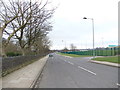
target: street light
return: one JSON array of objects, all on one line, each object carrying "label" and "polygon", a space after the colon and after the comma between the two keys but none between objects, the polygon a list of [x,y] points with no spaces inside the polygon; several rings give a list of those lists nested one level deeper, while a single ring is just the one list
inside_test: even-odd
[{"label": "street light", "polygon": [[94,45],[94,19],[92,18],[88,18],[84,17],[83,19],[88,19],[92,20],[92,24],[93,34],[93,58],[95,58],[95,54]]}]

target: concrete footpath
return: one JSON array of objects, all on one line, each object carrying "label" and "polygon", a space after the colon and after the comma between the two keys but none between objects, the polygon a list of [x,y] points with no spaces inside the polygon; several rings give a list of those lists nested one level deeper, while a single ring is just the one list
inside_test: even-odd
[{"label": "concrete footpath", "polygon": [[[18,70],[13,72],[14,73],[9,74],[6,76],[2,78],[2,88],[32,88],[32,87],[34,84],[36,80],[43,68],[46,63],[46,62],[48,58],[48,56],[45,56],[45,57],[39,60],[34,62],[34,63],[28,65]],[[1,81],[1,77],[0,79]]]},{"label": "concrete footpath", "polygon": [[120,64],[113,63],[109,62],[101,61],[90,60],[90,62],[95,63],[107,65],[109,66],[120,67]]}]

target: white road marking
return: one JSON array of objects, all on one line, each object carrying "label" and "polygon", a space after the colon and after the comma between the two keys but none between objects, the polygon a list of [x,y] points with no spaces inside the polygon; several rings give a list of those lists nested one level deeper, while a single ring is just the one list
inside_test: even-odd
[{"label": "white road marking", "polygon": [[68,61],[69,65],[71,62]]},{"label": "white road marking", "polygon": [[74,65],[74,63],[68,61],[69,64]]},{"label": "white road marking", "polygon": [[77,67],[88,72],[94,75],[95,75],[97,74],[89,70],[79,66]]},{"label": "white road marking", "polygon": [[75,65],[74,64],[70,62],[71,65]]},{"label": "white road marking", "polygon": [[68,63],[70,63],[69,60]]},{"label": "white road marking", "polygon": [[120,84],[118,83],[115,85],[120,86]]},{"label": "white road marking", "polygon": [[73,57],[67,56],[63,56],[67,58],[71,58]]},{"label": "white road marking", "polygon": [[[89,70],[79,66],[77,67],[88,72],[94,75],[98,75],[97,74]],[[69,64],[73,65],[75,64],[68,61]],[[65,60],[64,60],[65,62],[67,61]]]}]

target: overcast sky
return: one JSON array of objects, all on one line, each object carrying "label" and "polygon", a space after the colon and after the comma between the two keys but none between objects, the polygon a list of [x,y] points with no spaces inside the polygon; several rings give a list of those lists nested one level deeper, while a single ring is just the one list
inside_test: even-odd
[{"label": "overcast sky", "polygon": [[[71,43],[72,43],[80,49],[81,48],[92,48],[92,38],[93,40],[92,33],[92,20],[88,19],[83,19],[83,17],[92,18],[94,19],[95,38],[95,47],[100,47],[104,46],[105,47],[109,45],[116,45],[118,40],[118,1],[120,0],[51,0],[53,6],[57,6],[58,4],[58,7],[55,12],[53,18],[53,31],[51,31],[49,35],[51,42],[52,40],[52,45],[51,49],[63,49],[65,46],[65,42],[68,49],[69,48]],[[63,43],[62,41],[63,39]]]}]

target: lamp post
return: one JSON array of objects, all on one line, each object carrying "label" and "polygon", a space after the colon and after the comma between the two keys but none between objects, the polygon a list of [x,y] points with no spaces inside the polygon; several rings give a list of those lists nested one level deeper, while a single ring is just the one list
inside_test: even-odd
[{"label": "lamp post", "polygon": [[92,18],[88,18],[84,17],[83,19],[88,19],[92,20],[92,24],[93,34],[93,58],[95,58],[95,54],[94,45],[94,19]]}]

